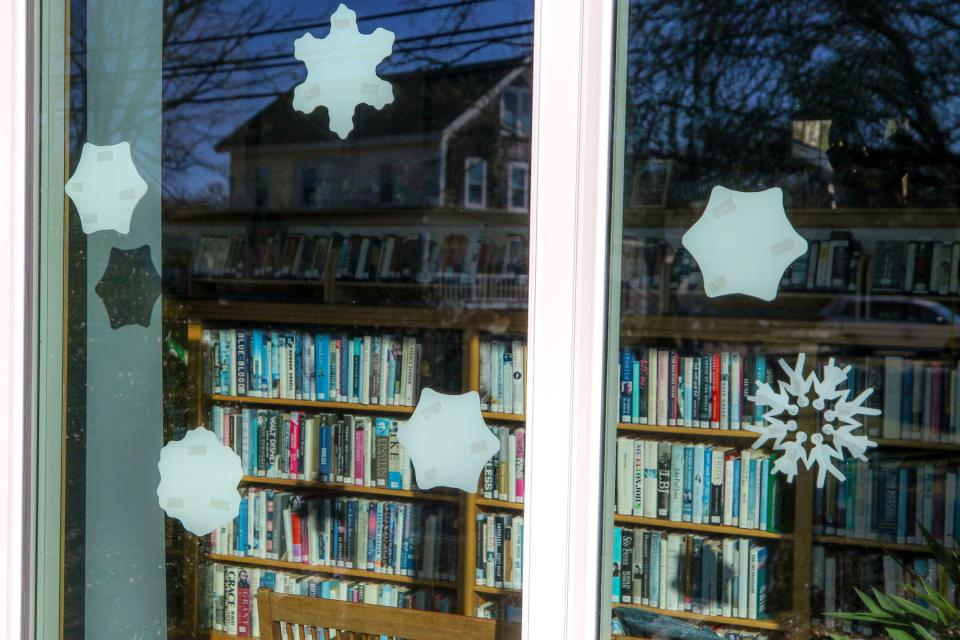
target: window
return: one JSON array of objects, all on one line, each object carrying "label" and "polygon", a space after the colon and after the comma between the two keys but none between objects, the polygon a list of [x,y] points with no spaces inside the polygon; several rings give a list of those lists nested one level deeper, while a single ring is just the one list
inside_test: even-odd
[{"label": "window", "polygon": [[525,211],[528,209],[529,197],[529,165],[524,162],[509,162],[508,199],[508,209],[512,211]]},{"label": "window", "polygon": [[465,172],[464,205],[469,208],[485,208],[487,203],[487,164],[485,160],[471,157],[466,159],[465,164]]},{"label": "window", "polygon": [[526,136],[531,133],[531,92],[527,88],[511,86],[504,89],[501,95],[501,127],[513,133]]}]

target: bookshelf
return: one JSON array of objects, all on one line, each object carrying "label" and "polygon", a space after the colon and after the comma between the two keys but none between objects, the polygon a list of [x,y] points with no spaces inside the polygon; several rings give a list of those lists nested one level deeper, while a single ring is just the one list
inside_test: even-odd
[{"label": "bookshelf", "polygon": [[[203,332],[205,327],[281,326],[367,327],[394,330],[447,330],[459,333],[463,365],[461,381],[463,391],[480,389],[480,345],[482,336],[523,338],[526,330],[526,313],[517,311],[364,307],[359,305],[306,304],[242,302],[223,304],[214,300],[170,299],[164,304],[167,321],[185,325],[189,357],[188,425],[207,424],[211,405],[314,412],[330,412],[407,417],[414,411],[414,406],[387,405],[226,395],[205,392],[203,380]],[[449,505],[457,510],[459,524],[457,577],[448,581],[244,556],[205,552],[199,539],[193,538],[186,552],[193,557],[190,589],[193,598],[188,603],[192,621],[198,621],[200,565],[208,562],[283,570],[309,575],[340,576],[366,581],[437,588],[457,595],[457,613],[473,616],[484,602],[520,598],[520,590],[476,585],[475,572],[477,514],[486,513],[522,515],[524,504],[442,489],[426,491],[392,489],[331,482],[297,480],[246,475],[242,478],[241,487],[272,487],[307,495],[364,497],[394,501]],[[491,411],[481,412],[488,425],[514,429],[525,426],[524,415]],[[235,637],[214,630],[209,637],[224,640]]]}]

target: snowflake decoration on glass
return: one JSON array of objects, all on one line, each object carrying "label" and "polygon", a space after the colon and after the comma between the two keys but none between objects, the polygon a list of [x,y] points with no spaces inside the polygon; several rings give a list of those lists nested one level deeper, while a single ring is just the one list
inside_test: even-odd
[{"label": "snowflake decoration on glass", "polygon": [[716,185],[712,190],[705,211],[698,220],[682,237],[682,244],[691,254],[701,269],[706,295],[711,298],[736,293],[748,295],[767,301],[773,300],[776,296],[783,273],[794,260],[807,252],[807,242],[791,225],[783,208],[783,194],[781,188],[772,188],[758,192],[739,192]]},{"label": "snowflake decoration on glass", "polygon": [[361,34],[357,28],[356,13],[341,3],[331,17],[331,27],[327,38],[317,39],[308,32],[294,42],[294,57],[303,62],[307,69],[307,79],[294,89],[293,108],[304,113],[310,113],[319,106],[326,106],[329,114],[330,129],[341,138],[346,138],[353,128],[353,116],[358,103],[365,103],[379,110],[393,101],[392,85],[376,76],[376,66],[391,53],[395,35],[386,29],[378,28],[371,34]]},{"label": "snowflake decoration on glass", "polygon": [[147,192],[147,184],[140,175],[132,160],[130,143],[125,141],[111,146],[100,146],[84,143],[78,165],[73,175],[65,185],[65,191],[77,208],[83,231],[88,235],[100,230],[114,230],[122,234],[129,233],[131,218],[137,204]]},{"label": "snowflake decoration on glass", "polygon": [[237,487],[242,478],[242,468],[239,456],[220,442],[214,434],[203,426],[189,431],[182,440],[170,442],[161,449],[158,466],[161,478],[157,491],[160,506],[168,516],[179,519],[187,530],[197,535],[205,535],[233,520],[239,514],[240,498]]},{"label": "snowflake decoration on glass", "polygon": [[[844,482],[845,476],[834,464],[834,460],[843,461],[846,455],[866,462],[865,452],[878,444],[855,431],[863,426],[856,418],[860,416],[879,416],[881,410],[863,406],[874,390],[869,387],[853,399],[849,399],[850,389],[842,388],[846,383],[851,366],[838,367],[834,358],[830,358],[823,369],[822,378],[813,371],[804,376],[805,354],[800,352],[793,368],[781,357],[778,362],[788,381],[778,381],[776,390],[767,382],[756,381],[756,394],[747,398],[758,406],[766,408],[763,414],[764,425],[747,425],[743,429],[760,434],[751,446],[755,450],[772,440],[774,450],[783,452],[774,463],[773,472],[785,474],[790,483],[798,473],[800,462],[808,469],[818,466],[817,487],[822,489],[827,473]],[[799,431],[796,417],[801,409],[812,405],[822,416],[823,422],[818,431],[809,437],[810,449],[806,444],[808,437],[806,433]],[[815,394],[812,404],[808,396],[812,387]]]},{"label": "snowflake decoration on glass", "polygon": [[456,488],[475,494],[480,474],[485,464],[499,449],[499,442],[483,421],[478,393],[473,391],[460,395],[443,394],[425,387],[411,419],[399,425],[398,436],[400,443],[407,451],[416,471],[416,481],[419,489],[429,489],[439,486]]}]

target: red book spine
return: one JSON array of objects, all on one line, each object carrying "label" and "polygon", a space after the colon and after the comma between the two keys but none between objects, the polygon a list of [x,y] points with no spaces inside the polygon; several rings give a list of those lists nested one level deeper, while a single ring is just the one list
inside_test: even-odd
[{"label": "red book spine", "polygon": [[295,513],[291,513],[291,523],[293,547],[293,562],[301,562],[302,547],[301,524],[301,519],[299,514]]},{"label": "red book spine", "polygon": [[365,429],[358,427],[355,432],[354,453],[354,485],[364,485],[366,477],[365,462]]},{"label": "red book spine", "polygon": [[720,428],[720,422],[721,368],[721,353],[713,353],[711,356],[711,399],[710,424],[711,428]]},{"label": "red book spine", "polygon": [[289,473],[291,478],[295,478],[299,473],[299,464],[298,462],[299,452],[300,432],[299,413],[293,413],[289,423],[290,436],[289,453]]},{"label": "red book spine", "polygon": [[250,612],[250,589],[248,571],[241,569],[238,573],[237,604],[237,635],[243,637],[251,637]]},{"label": "red book spine", "polygon": [[516,439],[516,497],[518,502],[523,502],[525,494],[525,433],[524,429],[517,429],[515,433]]}]

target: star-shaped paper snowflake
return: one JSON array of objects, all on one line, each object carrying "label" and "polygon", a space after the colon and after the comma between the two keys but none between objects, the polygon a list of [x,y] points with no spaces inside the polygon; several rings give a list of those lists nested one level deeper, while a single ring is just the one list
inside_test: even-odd
[{"label": "star-shaped paper snowflake", "polygon": [[326,106],[329,114],[330,129],[344,139],[353,128],[353,116],[357,105],[362,102],[379,110],[393,101],[392,85],[376,76],[376,66],[391,53],[395,35],[386,29],[378,28],[371,34],[359,34],[355,13],[341,3],[331,17],[331,27],[327,38],[317,39],[308,32],[294,42],[294,56],[305,63],[307,70],[307,79],[294,89],[293,108],[308,114],[319,106]]},{"label": "star-shaped paper snowflake", "polygon": [[137,204],[147,191],[147,184],[139,174],[132,160],[130,143],[126,142],[108,146],[99,146],[88,143],[84,144],[76,171],[63,188],[77,208],[83,231],[88,234],[103,230],[114,230],[122,234],[128,234],[133,212]]},{"label": "star-shaped paper snowflake", "polygon": [[104,273],[95,288],[95,293],[102,299],[113,329],[132,324],[139,324],[145,327],[150,325],[153,307],[161,292],[161,279],[152,261],[150,246],[145,245],[131,250],[123,250],[113,247]]},{"label": "star-shaped paper snowflake", "polygon": [[797,258],[807,252],[807,241],[792,228],[783,208],[783,195],[780,187],[758,192],[738,192],[716,185],[712,190],[705,211],[694,225],[682,236],[682,244],[692,255],[701,269],[706,295],[710,297],[739,293],[770,301],[775,298],[784,271]]},{"label": "star-shaped paper snowflake", "polygon": [[[791,484],[798,471],[800,461],[808,468],[818,465],[817,487],[823,488],[827,473],[833,474],[841,482],[845,480],[843,473],[833,464],[833,460],[844,461],[844,450],[855,459],[866,461],[865,451],[878,445],[866,436],[853,433],[863,425],[854,418],[860,415],[880,416],[881,410],[863,406],[873,392],[873,388],[868,388],[852,400],[848,400],[850,390],[841,388],[847,381],[850,365],[843,368],[836,366],[834,358],[830,358],[823,370],[822,380],[813,371],[804,377],[805,353],[799,353],[794,367],[790,367],[783,358],[779,359],[779,365],[787,376],[787,382],[777,381],[778,392],[765,382],[756,381],[757,393],[747,399],[767,409],[763,414],[764,422],[762,426],[747,425],[745,429],[761,435],[751,446],[756,450],[769,440],[773,441],[774,449],[784,452],[774,463],[773,473],[784,473]],[[817,395],[812,404],[814,409],[821,411],[824,422],[816,433],[810,436],[811,448],[806,448],[807,433],[797,431],[796,417],[801,409],[811,405],[807,395],[812,387]],[[831,438],[831,443],[827,443],[824,436]]]},{"label": "star-shaped paper snowflake", "polygon": [[460,489],[475,494],[480,474],[485,464],[499,449],[499,442],[483,421],[478,393],[474,391],[461,395],[448,395],[426,388],[422,393],[418,404],[411,418],[399,426],[398,435],[401,444],[407,451],[414,466],[418,488],[426,489],[442,486]]},{"label": "star-shaped paper snowflake", "polygon": [[161,477],[157,490],[160,505],[168,516],[179,519],[187,530],[197,535],[205,535],[217,528],[226,525],[238,515],[241,497],[236,489],[242,478],[241,460],[230,448],[223,445],[211,431],[201,427],[189,431],[182,440],[170,442],[162,448],[158,465]]}]

